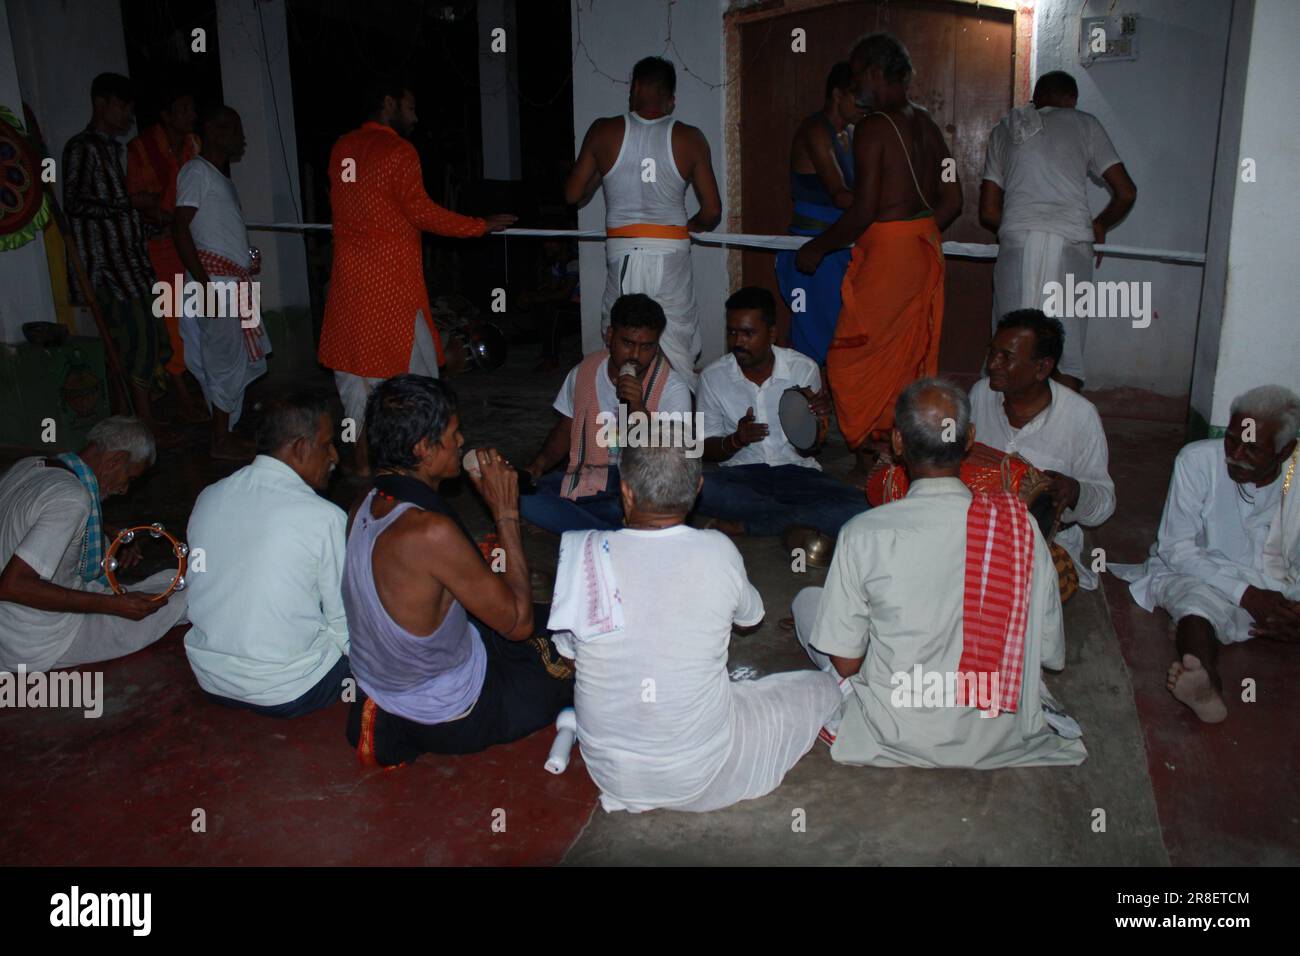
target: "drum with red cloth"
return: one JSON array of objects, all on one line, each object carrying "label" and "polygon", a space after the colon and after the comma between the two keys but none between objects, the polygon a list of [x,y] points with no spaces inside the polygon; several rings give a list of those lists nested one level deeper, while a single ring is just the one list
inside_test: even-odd
[{"label": "drum with red cloth", "polygon": [[[981,443],[975,443],[961,466],[960,478],[973,492],[986,493],[1004,491],[1016,494],[1034,517],[1045,539],[1050,541],[1056,530],[1056,518],[1050,478],[1019,455],[1008,454]],[[872,473],[867,484],[867,498],[873,507],[901,498],[908,492],[909,479],[902,465],[880,463]]]},{"label": "drum with red cloth", "polygon": [[[961,466],[960,478],[973,492],[984,493],[1007,491],[1016,494],[1029,510],[1050,548],[1057,573],[1062,604],[1078,590],[1077,570],[1065,549],[1051,541],[1057,530],[1057,515],[1052,493],[1051,479],[1019,455],[1008,454],[981,443],[975,443]],[[866,490],[867,498],[873,507],[899,499],[906,495],[909,485],[908,477],[903,466],[881,462],[869,477]]]}]

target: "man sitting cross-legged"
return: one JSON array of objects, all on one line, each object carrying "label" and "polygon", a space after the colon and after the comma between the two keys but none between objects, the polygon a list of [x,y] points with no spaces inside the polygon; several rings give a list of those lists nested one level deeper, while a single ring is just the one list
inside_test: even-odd
[{"label": "man sitting cross-legged", "polygon": [[1220,722],[1227,716],[1217,662],[1219,645],[1243,642],[1255,637],[1300,644],[1300,495],[1296,491],[1300,397],[1280,386],[1260,386],[1241,395],[1231,405],[1231,419],[1222,440],[1209,439],[1188,444],[1178,454],[1155,545],[1144,565],[1110,565],[1113,572],[1130,583],[1131,596],[1147,611],[1162,606],[1174,620],[1178,659],[1170,667],[1166,684],[1175,698],[1189,706],[1204,722]]},{"label": "man sitting cross-legged", "polygon": [[967,395],[943,380],[922,379],[907,387],[895,403],[892,453],[905,461],[912,480],[907,496],[853,518],[842,529],[824,588],[806,588],[795,597],[793,612],[798,638],[821,668],[840,678],[845,700],[841,722],[826,728],[834,761],[848,764],[989,769],[1012,766],[1077,765],[1087,757],[1082,741],[1056,735],[1045,718],[1040,667],[1059,669],[1065,663],[1062,618],[1055,570],[1040,531],[1022,503],[1010,493],[974,496],[959,477],[960,464],[975,438]]},{"label": "man sitting cross-legged", "polygon": [[[106,552],[101,513],[101,499],[125,493],[132,481],[144,473],[156,459],[152,432],[137,418],[118,416],[99,421],[88,433],[88,443],[79,453],[65,453],[54,458],[34,457],[17,460],[0,480],[0,671],[42,671],[119,658],[154,643],[186,616],[185,593],[173,593],[165,602],[152,599],[168,588],[176,569],[160,571],[119,596],[108,589],[101,562]],[[132,544],[117,554],[121,568],[140,561],[140,551]]]},{"label": "man sitting cross-legged", "polygon": [[701,464],[678,443],[657,447],[634,445],[623,450],[621,489],[627,527],[623,530],[570,532],[563,536],[549,627],[560,653],[575,660],[577,733],[586,767],[600,788],[603,808],[639,812],[659,808],[706,812],[769,793],[812,746],[823,723],[838,711],[840,699],[834,679],[816,670],[771,675],[756,681],[730,682],[726,668],[732,627],[753,628],[764,618],[763,603],[734,544],[718,531],[693,529],[684,523],[699,490]]},{"label": "man sitting cross-legged", "polygon": [[786,438],[777,412],[785,390],[797,387],[809,398],[813,412],[824,420],[830,413],[830,399],[821,389],[821,378],[815,361],[794,350],[774,345],[775,301],[770,291],[750,286],[735,292],[725,303],[729,352],[702,371],[697,391],[698,411],[704,416],[704,459],[721,463],[721,469],[705,474],[698,513],[738,524],[738,530],[755,535],[776,535],[794,524],[806,524],[833,538],[847,520],[868,507],[863,491],[823,473],[814,456],[801,454]]},{"label": "man sitting cross-legged", "polygon": [[1004,452],[1018,454],[1052,479],[1052,496],[1062,523],[1053,540],[1068,553],[1077,570],[1080,586],[1091,591],[1098,586],[1098,576],[1083,558],[1084,539],[1082,526],[1095,527],[1106,521],[1115,511],[1115,490],[1108,472],[1108,443],[1096,408],[1079,393],[1057,382],[1053,376],[1063,351],[1064,329],[1059,321],[1034,308],[1010,312],[1001,319],[989,348],[986,366],[988,377],[977,382],[970,391],[971,414],[980,442]]},{"label": "man sitting cross-legged", "polygon": [[421,753],[467,754],[518,739],[550,724],[573,699],[572,669],[553,655],[548,639],[534,636],[530,577],[519,530],[517,473],[493,448],[476,452],[482,476],[470,478],[492,513],[504,556],[504,573],[494,573],[463,524],[437,493],[440,482],[461,474],[461,436],[454,392],[442,380],[404,374],[378,385],[367,400],[365,431],[371,465],[376,469],[375,487],[353,511],[342,587],[351,643],[350,658],[359,693],[348,720],[347,737],[364,763],[388,766],[412,760]]},{"label": "man sitting cross-legged", "polygon": [[339,458],[333,443],[333,421],[326,401],[305,393],[277,399],[265,410],[257,430],[257,456],[253,462],[201,492],[189,521],[188,540],[192,548],[203,548],[205,569],[190,576],[189,602],[192,627],[185,640],[188,658],[200,687],[213,702],[273,717],[297,717],[341,700],[344,680],[349,677],[347,625],[340,590],[346,541],[346,514],[316,492],[325,488]]},{"label": "man sitting cross-legged", "polygon": [[[519,509],[526,520],[553,533],[586,529],[613,529],[621,526],[622,510],[619,492],[619,450],[613,426],[619,419],[620,405],[625,406],[629,422],[633,413],[691,413],[691,395],[684,379],[678,375],[660,349],[659,341],[666,324],[663,308],[644,293],[621,296],[614,304],[605,338],[607,348],[587,356],[567,376],[553,405],[559,416],[543,446],[527,469],[537,485],[535,493],[522,495]],[[547,472],[567,460],[564,472]]]}]

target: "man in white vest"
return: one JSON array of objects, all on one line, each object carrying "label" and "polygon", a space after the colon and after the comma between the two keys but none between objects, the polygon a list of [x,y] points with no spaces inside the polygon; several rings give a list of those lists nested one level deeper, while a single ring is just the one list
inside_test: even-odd
[{"label": "man in white vest", "polygon": [[[602,328],[608,324],[612,304],[623,294],[645,293],[664,308],[668,323],[659,345],[675,369],[694,390],[701,343],[692,279],[689,233],[712,231],[721,220],[721,203],[707,139],[699,129],[674,120],[676,75],[673,65],[660,57],[647,57],[634,65],[627,114],[597,119],[591,124],[565,188],[566,201],[581,207],[602,187],[605,201],[607,281],[602,307]],[[693,189],[700,208],[693,217],[686,217],[685,195],[688,184]]]}]

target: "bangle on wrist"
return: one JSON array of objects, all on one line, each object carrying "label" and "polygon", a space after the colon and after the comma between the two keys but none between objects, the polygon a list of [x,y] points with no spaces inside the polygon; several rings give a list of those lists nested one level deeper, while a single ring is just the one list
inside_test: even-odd
[{"label": "bangle on wrist", "polygon": [[495,516],[495,522],[498,523],[508,520],[512,520],[519,521],[519,513],[516,511],[509,511]]}]

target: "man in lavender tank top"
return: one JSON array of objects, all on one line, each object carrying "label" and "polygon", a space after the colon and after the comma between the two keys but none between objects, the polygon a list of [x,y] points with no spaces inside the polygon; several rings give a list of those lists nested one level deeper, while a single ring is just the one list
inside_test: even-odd
[{"label": "man in lavender tank top", "polygon": [[349,717],[347,735],[363,763],[391,766],[411,761],[421,753],[463,754],[519,739],[551,724],[573,698],[573,671],[534,630],[530,578],[519,529],[517,473],[494,448],[477,452],[481,475],[469,477],[493,515],[504,556],[504,573],[494,574],[458,517],[437,494],[440,481],[459,476],[463,443],[453,390],[439,379],[404,374],[378,385],[367,402],[365,432],[371,464],[376,470],[375,487],[352,513],[342,589],[351,640],[351,662],[359,693]]}]

